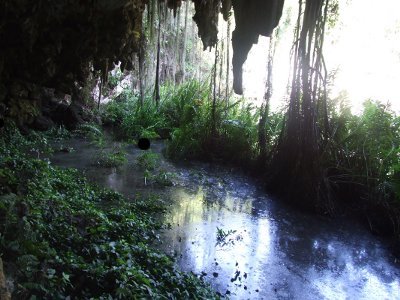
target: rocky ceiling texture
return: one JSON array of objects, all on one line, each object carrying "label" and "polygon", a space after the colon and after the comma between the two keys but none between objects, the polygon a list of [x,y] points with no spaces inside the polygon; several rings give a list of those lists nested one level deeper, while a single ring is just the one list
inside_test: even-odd
[{"label": "rocky ceiling texture", "polygon": [[[106,75],[114,63],[121,62],[122,68],[131,69],[133,58],[138,49],[143,13],[148,0],[1,0],[0,4],[0,104],[9,96],[8,88],[12,82],[28,82],[36,85],[55,88],[68,94],[77,86],[82,86],[91,71],[100,71]],[[214,46],[217,42],[218,24],[218,16],[221,12],[226,19],[233,8],[236,25],[232,40],[234,52],[233,57],[234,89],[239,95],[242,91],[242,66],[253,43],[256,43],[259,35],[269,36],[281,17],[284,0],[193,0],[196,13],[193,18],[198,26],[199,34],[205,48]],[[175,10],[182,4],[181,0],[159,0],[167,3],[168,7]]]}]

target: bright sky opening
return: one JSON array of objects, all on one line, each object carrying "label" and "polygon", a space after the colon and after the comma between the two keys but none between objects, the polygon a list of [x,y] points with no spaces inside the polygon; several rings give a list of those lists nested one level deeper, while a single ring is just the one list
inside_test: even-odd
[{"label": "bright sky opening", "polygon": [[[362,110],[362,103],[368,99],[378,100],[384,103],[390,102],[393,110],[400,113],[400,13],[400,0],[382,0],[385,4],[371,0],[349,0],[347,1],[339,1],[339,18],[334,28],[327,30],[324,51],[328,72],[337,70],[330,97],[334,98],[341,94],[346,94],[353,108],[353,112],[357,113]],[[288,78],[291,66],[290,61],[290,49],[293,42],[294,23],[297,15],[297,0],[286,0],[282,21],[287,15],[290,9],[291,23],[281,34],[276,52],[273,75],[273,82],[274,92],[272,102],[272,109],[280,108],[286,104]],[[244,89],[245,97],[255,99],[259,103],[263,98],[266,74],[269,38],[261,37],[258,44],[254,46],[244,67]]]}]

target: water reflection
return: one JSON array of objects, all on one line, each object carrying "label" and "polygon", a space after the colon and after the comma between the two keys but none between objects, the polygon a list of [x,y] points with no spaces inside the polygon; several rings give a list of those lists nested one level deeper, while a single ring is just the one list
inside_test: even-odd
[{"label": "water reflection", "polygon": [[[181,269],[205,275],[216,289],[222,293],[229,291],[231,298],[236,299],[400,299],[399,278],[399,269],[388,261],[389,253],[362,228],[326,219],[320,219],[293,211],[275,204],[269,198],[260,200],[254,187],[242,184],[234,178],[221,185],[196,183],[188,176],[191,183],[185,188],[175,188],[171,191],[172,207],[167,217],[173,228],[164,233],[165,242],[164,249],[175,256]],[[217,243],[217,227],[226,231],[231,230],[237,231],[231,236],[232,242],[224,246]],[[213,181],[218,182],[219,176]]]},{"label": "water reflection", "polygon": [[[163,160],[168,170],[174,170],[179,176],[180,186],[171,187],[166,191],[157,190],[156,193],[166,193],[171,199],[172,206],[166,218],[173,229],[164,231],[163,250],[171,254],[176,254],[178,264],[181,269],[198,273],[205,272],[205,276],[220,293],[230,292],[232,299],[400,299],[400,268],[378,239],[370,235],[368,231],[351,221],[339,220],[331,220],[313,215],[307,215],[288,208],[278,201],[273,201],[262,192],[255,189],[257,185],[245,178],[235,174],[203,165],[185,166],[174,166]],[[133,147],[127,148],[129,164],[119,169],[99,168],[92,165],[92,158],[97,150],[83,141],[75,140],[72,146],[76,151],[68,154],[58,153],[52,159],[53,163],[64,166],[77,168],[84,170],[90,179],[119,191],[129,197],[139,192],[154,192],[155,186],[145,186],[142,173],[132,166],[139,152]],[[231,241],[225,245],[217,244],[217,227],[225,231],[236,230],[230,237]],[[162,144],[156,145],[155,151],[160,151]]]},{"label": "water reflection", "polygon": [[[271,255],[271,228],[270,221],[266,218],[251,217],[253,212],[252,198],[240,199],[227,192],[223,201],[212,200],[204,187],[200,186],[196,192],[190,193],[182,187],[171,192],[175,204],[166,219],[173,224],[173,229],[166,232],[165,236],[168,249],[173,253],[178,254],[178,259],[182,268],[188,271],[193,271],[197,273],[205,272],[211,277],[217,276],[213,281],[215,287],[224,292],[227,290],[239,292],[244,296],[250,296],[252,290],[260,289],[260,281],[264,275],[260,271]],[[217,227],[222,228],[226,233],[229,229],[236,232],[228,237],[232,240],[226,245],[217,244]],[[231,282],[231,279],[235,279],[236,273],[238,275],[235,281]]]}]

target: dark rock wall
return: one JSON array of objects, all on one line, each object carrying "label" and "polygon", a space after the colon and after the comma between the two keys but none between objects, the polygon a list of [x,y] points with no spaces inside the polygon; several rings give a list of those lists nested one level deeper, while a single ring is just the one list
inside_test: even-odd
[{"label": "dark rock wall", "polygon": [[84,83],[92,66],[94,70],[106,71],[112,67],[112,63],[121,61],[123,67],[130,68],[133,55],[137,49],[141,24],[141,19],[145,1],[138,0],[82,1],[60,0],[55,1],[3,0],[0,5],[0,77],[3,82],[8,80],[17,79],[48,86],[55,87],[66,92],[71,92],[71,88],[75,82]]},{"label": "dark rock wall", "polygon": [[51,87],[60,92],[71,95],[77,100],[79,91],[85,84],[91,72],[101,73],[106,76],[113,67],[113,63],[121,62],[121,68],[131,69],[133,54],[137,52],[141,29],[143,11],[145,7],[146,0],[89,0],[85,1],[73,0],[1,0],[0,6],[0,118],[6,116],[16,120],[19,125],[23,123],[29,124],[34,122],[35,117],[41,116],[41,109],[42,87]]},{"label": "dark rock wall", "polygon": [[[5,115],[19,118],[22,123],[33,123],[35,116],[41,115],[37,108],[41,101],[41,87],[52,88],[73,96],[73,101],[91,73],[102,74],[104,80],[114,63],[121,62],[122,69],[131,69],[133,59],[139,45],[143,11],[148,0],[1,0],[0,4],[0,120]],[[199,29],[199,33],[205,48],[214,46],[217,42],[218,26],[218,18],[220,11],[227,18],[232,6],[235,12],[236,28],[233,36],[235,91],[241,94],[241,67],[253,43],[257,42],[258,34],[269,36],[273,29],[277,25],[282,12],[283,0],[193,0],[196,11],[194,17]],[[175,10],[181,5],[181,0],[158,0],[167,3],[168,7]]]}]

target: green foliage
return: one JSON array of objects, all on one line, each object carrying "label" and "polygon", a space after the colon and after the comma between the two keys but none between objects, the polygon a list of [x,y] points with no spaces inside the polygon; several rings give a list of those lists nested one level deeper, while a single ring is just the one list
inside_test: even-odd
[{"label": "green foliage", "polygon": [[168,144],[167,154],[176,158],[208,158],[212,157],[223,160],[225,162],[245,165],[252,161],[256,156],[257,152],[257,145],[259,110],[250,105],[246,105],[241,100],[227,107],[225,102],[221,101],[217,101],[216,114],[216,134],[212,136],[211,129],[212,104],[206,99],[199,103],[195,100],[193,104],[186,104],[182,110],[182,117],[178,127],[173,132],[172,139]]},{"label": "green foliage", "polygon": [[[259,110],[253,106],[244,104],[244,101],[239,101],[233,104],[228,104],[218,98],[216,109],[215,119],[216,123],[216,134],[212,136],[211,131],[212,105],[208,83],[191,80],[177,87],[168,85],[163,86],[160,92],[162,101],[157,108],[149,95],[141,106],[137,96],[126,92],[123,97],[110,102],[104,106],[102,115],[104,123],[112,123],[120,130],[125,138],[136,138],[140,137],[157,138],[159,130],[166,129],[171,132],[172,139],[168,142],[167,155],[176,159],[189,158],[217,158],[228,162],[246,165],[255,159],[258,151],[257,146]],[[278,135],[277,131],[282,127],[277,113],[267,124],[271,140]]]},{"label": "green foliage", "polygon": [[99,153],[95,158],[93,163],[100,166],[107,167],[117,167],[123,165],[128,162],[127,161],[127,154],[125,150],[120,147],[114,147],[113,149],[109,150],[102,149]]},{"label": "green foliage", "polygon": [[63,125],[59,125],[61,126],[56,126],[52,128],[48,131],[45,134],[46,137],[53,140],[57,140],[59,141],[64,139],[69,138],[72,136],[72,133],[66,129]]},{"label": "green foliage", "polygon": [[112,100],[104,106],[101,114],[103,123],[105,124],[109,124],[118,125],[121,123],[123,119],[125,114],[126,114],[130,107],[124,103],[119,102],[115,100]]},{"label": "green foliage", "polygon": [[9,105],[9,115],[12,119],[17,121],[20,125],[26,122],[31,123],[34,119],[39,113],[40,112],[38,103],[37,101],[33,101],[26,99],[13,99]]},{"label": "green foliage", "polygon": [[163,100],[162,106],[160,110],[166,120],[166,125],[171,128],[178,128],[191,122],[196,114],[201,113],[202,106],[208,101],[209,97],[208,85],[206,81],[202,83],[194,80],[191,80],[181,85],[176,89],[172,86],[164,86],[161,90],[161,97]]},{"label": "green foliage", "polygon": [[246,164],[256,157],[257,151],[256,145],[258,136],[258,129],[259,111],[250,104],[243,104],[239,107],[239,103],[228,110],[225,119],[221,121],[221,134],[223,142],[223,147],[222,151],[225,160],[232,161],[241,164]]},{"label": "green foliage", "polygon": [[149,171],[153,170],[160,165],[160,159],[159,154],[148,151],[149,152],[144,152],[140,155],[137,158],[137,162],[140,167],[146,170],[150,170]]},{"label": "green foliage", "polygon": [[123,74],[122,73],[119,67],[114,71],[116,72],[110,72],[109,76],[108,77],[107,83],[107,87],[111,89],[115,88],[122,79]]},{"label": "green foliage", "polygon": [[221,245],[223,246],[229,244],[229,242],[232,240],[227,241],[227,238],[231,235],[235,234],[238,231],[234,230],[231,230],[225,231],[221,228],[217,227],[217,245]]},{"label": "green foliage", "polygon": [[399,172],[400,168],[400,120],[390,109],[390,107],[379,102],[369,100],[364,103],[364,108],[363,113],[359,116],[352,115],[347,105],[341,105],[339,112],[333,119],[333,124],[336,129],[334,137],[339,149],[341,149],[341,155],[336,155],[340,165],[348,175],[349,180],[365,186],[369,197],[374,198],[388,200],[393,199],[395,194],[398,201],[400,198],[399,190],[400,180]]},{"label": "green foliage", "polygon": [[123,74],[120,69],[121,68],[116,68],[116,69],[108,73],[107,81],[105,82],[102,88],[102,94],[106,96],[108,96],[120,83],[124,78]]},{"label": "green foliage", "polygon": [[164,127],[164,121],[162,117],[158,111],[155,105],[150,101],[146,101],[141,107],[137,100],[135,103],[136,104],[134,108],[126,114],[122,120],[121,125],[122,132],[128,137],[140,138],[144,134],[148,136],[150,135],[154,135],[156,129]]},{"label": "green foliage", "polygon": [[172,136],[172,140],[168,143],[167,154],[177,159],[184,158],[197,158],[204,157],[206,153],[204,148],[205,142],[208,138],[210,133],[210,109],[208,85],[205,83],[199,83],[195,81],[191,81],[182,85],[176,90],[170,90],[162,109],[162,111],[166,117],[168,125],[173,129]]},{"label": "green foliage", "polygon": [[169,258],[151,248],[150,244],[156,237],[155,230],[160,226],[151,215],[162,208],[161,203],[154,200],[139,199],[133,202],[125,200],[120,194],[94,186],[81,177],[77,170],[55,168],[48,162],[34,158],[25,152],[36,146],[34,141],[21,136],[15,128],[8,128],[0,140],[0,251],[8,274],[14,281],[13,299],[63,299],[67,298],[88,299],[141,299],[148,298],[165,299],[212,298],[216,297],[205,284],[193,275],[178,272]]},{"label": "green foliage", "polygon": [[145,100],[143,106],[141,106],[137,96],[131,93],[125,92],[119,99],[115,99],[106,104],[103,108],[102,115],[103,122],[106,124],[111,124],[119,128],[124,138],[138,138],[143,137],[156,138],[160,137],[156,134],[157,129],[165,127],[164,119],[159,112],[151,98]]},{"label": "green foliage", "polygon": [[177,177],[176,173],[170,172],[163,170],[159,170],[159,172],[149,178],[152,180],[157,184],[163,186],[173,186],[174,184],[174,182]]},{"label": "green foliage", "polygon": [[96,124],[90,123],[86,123],[88,124],[83,124],[79,126],[79,127],[76,131],[76,133],[90,139],[92,143],[97,145],[100,147],[104,146],[105,141],[102,129]]}]

